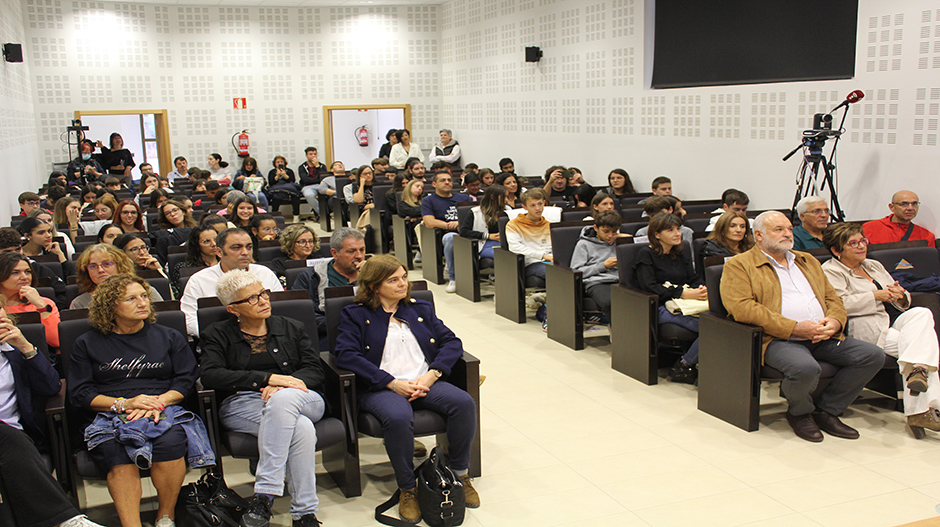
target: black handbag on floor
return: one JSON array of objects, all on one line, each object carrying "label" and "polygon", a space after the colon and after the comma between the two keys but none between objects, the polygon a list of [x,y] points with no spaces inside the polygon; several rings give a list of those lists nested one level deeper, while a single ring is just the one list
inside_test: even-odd
[{"label": "black handbag on floor", "polygon": [[248,508],[248,502],[234,491],[227,487],[223,478],[209,470],[197,482],[182,486],[175,509],[176,515],[175,523],[179,527],[238,527],[241,518]]},{"label": "black handbag on floor", "polygon": [[[462,482],[449,468],[445,457],[435,446],[429,456],[415,471],[417,483],[417,497],[423,521],[431,527],[449,527],[461,525],[465,517],[465,492]],[[378,506],[375,511],[375,519],[382,524],[397,527],[409,527],[413,525],[400,519],[384,515],[384,512],[398,504],[401,492],[399,488],[389,500]]]}]

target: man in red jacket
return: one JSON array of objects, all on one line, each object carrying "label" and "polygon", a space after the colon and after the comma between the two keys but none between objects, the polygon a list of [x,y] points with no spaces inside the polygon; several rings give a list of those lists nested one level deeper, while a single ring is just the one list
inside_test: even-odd
[{"label": "man in red jacket", "polygon": [[863,226],[864,230],[871,243],[882,243],[913,240],[926,240],[929,246],[935,247],[935,234],[924,228],[916,225],[912,222],[919,210],[920,202],[918,197],[914,192],[903,190],[894,194],[891,202],[888,206],[892,213],[884,218],[867,222]]}]

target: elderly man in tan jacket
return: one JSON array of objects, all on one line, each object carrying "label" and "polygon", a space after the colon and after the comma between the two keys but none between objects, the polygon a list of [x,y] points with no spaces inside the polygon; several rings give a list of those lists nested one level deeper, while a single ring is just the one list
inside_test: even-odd
[{"label": "elderly man in tan jacket", "polygon": [[[807,441],[818,442],[823,440],[822,430],[836,437],[856,440],[859,432],[840,421],[838,417],[857,396],[865,385],[884,366],[885,354],[881,349],[870,343],[843,337],[842,330],[846,322],[846,312],[840,299],[828,281],[818,261],[809,254],[792,251],[794,241],[791,222],[780,212],[764,212],[755,219],[753,230],[757,244],[754,248],[729,260],[724,267],[721,283],[721,295],[724,306],[736,321],[763,326],[764,332],[763,363],[783,372],[782,390],[789,404],[787,419],[797,436]],[[812,396],[821,372],[819,360],[840,368],[829,385],[814,402]]]}]

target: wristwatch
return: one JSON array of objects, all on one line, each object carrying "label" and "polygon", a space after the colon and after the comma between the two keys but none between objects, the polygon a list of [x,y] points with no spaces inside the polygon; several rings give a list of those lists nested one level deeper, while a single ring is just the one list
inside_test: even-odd
[{"label": "wristwatch", "polygon": [[441,369],[437,368],[433,368],[428,371],[430,371],[434,373],[437,379],[439,379],[443,376],[443,372]]}]

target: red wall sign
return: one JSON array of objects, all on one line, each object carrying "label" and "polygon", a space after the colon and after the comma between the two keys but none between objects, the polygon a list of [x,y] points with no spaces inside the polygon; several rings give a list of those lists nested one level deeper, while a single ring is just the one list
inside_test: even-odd
[{"label": "red wall sign", "polygon": [[246,109],[247,106],[246,102],[246,98],[233,98],[233,105],[234,109]]}]

